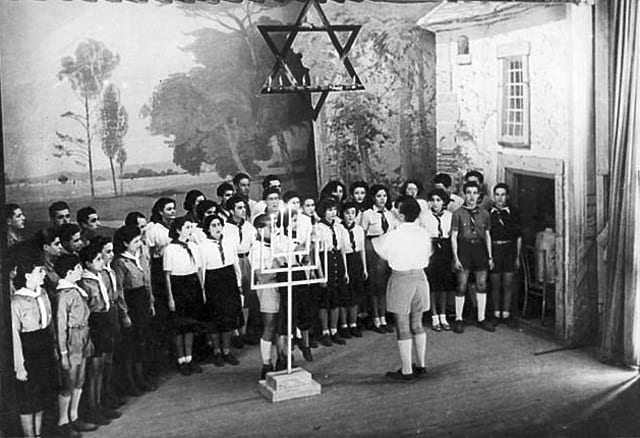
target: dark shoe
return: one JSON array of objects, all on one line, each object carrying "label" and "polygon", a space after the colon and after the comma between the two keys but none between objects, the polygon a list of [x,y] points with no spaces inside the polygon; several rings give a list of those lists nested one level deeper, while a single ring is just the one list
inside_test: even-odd
[{"label": "dark shoe", "polygon": [[196,362],[194,361],[192,361],[188,363],[188,365],[192,373],[202,373],[203,371],[203,370],[200,365]]},{"label": "dark shoe", "polygon": [[381,326],[374,327],[373,329],[376,333],[385,334],[387,333],[386,328],[385,330],[384,326],[380,325]]},{"label": "dark shoe", "polygon": [[287,360],[285,357],[279,356],[278,357],[276,362],[275,371],[282,371],[286,369],[287,369]]},{"label": "dark shoe", "polygon": [[180,373],[184,376],[190,376],[192,373],[192,371],[188,363],[183,363],[178,365],[178,369]]},{"label": "dark shoe", "polygon": [[357,337],[360,338],[363,336],[361,330],[357,327],[351,327],[350,330],[350,332],[353,337]]},{"label": "dark shoe", "polygon": [[332,338],[330,335],[325,334],[321,336],[320,341],[321,344],[326,347],[330,347],[333,345]]},{"label": "dark shoe", "polygon": [[416,378],[421,378],[426,377],[427,372],[426,367],[420,367],[414,366],[413,369],[413,373]]},{"label": "dark shoe", "polygon": [[217,353],[212,355],[212,359],[211,360],[213,364],[217,367],[223,367],[224,365],[224,361],[222,355],[223,354]]},{"label": "dark shoe", "polygon": [[437,322],[432,323],[431,327],[433,331],[440,332],[442,331],[442,327],[439,321]]},{"label": "dark shoe", "polygon": [[81,437],[80,433],[73,429],[70,423],[67,423],[63,425],[56,426],[54,435],[59,437],[66,438],[76,438]]},{"label": "dark shoe", "polygon": [[244,334],[246,335],[242,335],[242,340],[244,344],[251,345],[258,345],[259,343],[259,338],[252,337],[248,335]]},{"label": "dark shoe", "polygon": [[[80,418],[79,418],[74,421],[70,423],[71,429],[72,429],[77,432],[89,432],[94,431],[98,429],[98,425],[94,423],[81,420]],[[105,423],[109,425],[109,422]]]},{"label": "dark shoe", "polygon": [[385,375],[387,379],[399,382],[414,382],[416,378],[413,373],[406,375],[401,372],[401,370],[396,370],[398,371],[390,371],[385,374]]},{"label": "dark shoe", "polygon": [[512,317],[510,317],[503,320],[503,321],[507,326],[509,328],[514,329],[518,327],[517,321]]},{"label": "dark shoe", "polygon": [[346,345],[346,340],[337,333],[335,335],[331,336],[331,341],[336,344],[341,345]]},{"label": "dark shoe", "polygon": [[395,330],[394,326],[390,324],[386,324],[382,327],[384,327],[387,333],[393,333]]},{"label": "dark shoe", "polygon": [[340,336],[346,339],[351,339],[352,336],[350,331],[348,327],[343,327],[338,330],[339,337]]},{"label": "dark shoe", "polygon": [[233,366],[235,366],[239,365],[239,362],[231,352],[227,353],[229,354],[223,354],[222,357],[223,361]]},{"label": "dark shoe", "polygon": [[266,377],[267,373],[272,372],[274,371],[273,366],[270,364],[267,365],[263,364],[262,367],[261,371],[260,380],[264,380]]},{"label": "dark shoe", "polygon": [[244,345],[243,337],[239,336],[235,336],[231,338],[231,343],[234,348],[241,349],[245,346]]},{"label": "dark shoe", "polygon": [[310,347],[302,347],[301,350],[305,361],[309,362],[313,361],[313,359]]},{"label": "dark shoe", "polygon": [[[104,417],[101,413],[97,411],[93,411],[88,413],[85,417],[86,417],[86,424],[91,424],[95,426],[105,426],[110,424],[112,422],[108,418]],[[76,422],[72,422],[72,427],[74,427],[74,423],[82,420],[77,419]],[[89,430],[83,430],[75,429],[81,432]]]},{"label": "dark shoe", "polygon": [[454,333],[461,334],[464,332],[464,324],[462,320],[455,320],[452,325],[452,329]]},{"label": "dark shoe", "polygon": [[144,379],[139,385],[140,389],[145,392],[152,392],[157,390],[157,386],[151,381],[147,379]]},{"label": "dark shoe", "polygon": [[110,409],[104,406],[102,406],[99,411],[100,414],[104,417],[110,420],[116,419],[121,417],[122,415],[123,414],[119,411],[114,409]]},{"label": "dark shoe", "polygon": [[319,346],[317,339],[313,338],[310,338],[309,343],[310,348],[318,348]]},{"label": "dark shoe", "polygon": [[477,326],[483,330],[490,332],[495,332],[495,327],[493,323],[486,319],[482,320],[484,321],[479,321]]},{"label": "dark shoe", "polygon": [[111,395],[104,397],[104,400],[102,404],[105,407],[109,409],[117,410],[121,405],[119,402],[119,398],[116,397],[116,396]]}]

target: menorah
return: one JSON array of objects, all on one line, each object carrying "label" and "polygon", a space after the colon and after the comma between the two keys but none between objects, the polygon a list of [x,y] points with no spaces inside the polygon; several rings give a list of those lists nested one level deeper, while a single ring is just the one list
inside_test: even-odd
[{"label": "menorah", "polygon": [[[252,266],[251,275],[251,287],[255,290],[262,289],[287,287],[287,369],[268,373],[265,380],[259,382],[259,392],[273,402],[321,394],[321,385],[313,379],[309,372],[299,367],[292,369],[292,336],[293,332],[292,309],[292,295],[294,286],[326,283],[327,279],[326,269],[321,267],[321,260],[324,260],[324,267],[327,266],[327,248],[323,243],[311,230],[304,236],[294,236],[294,222],[297,212],[289,209],[281,211],[273,217],[271,223],[271,245],[267,248],[261,244],[259,257],[260,261],[260,266]],[[267,275],[287,273],[287,280],[264,283],[256,283],[256,273]],[[293,280],[293,272],[302,272],[306,275],[304,280]],[[286,261],[282,267],[274,267],[272,260]],[[259,231],[261,243],[265,238],[265,229]],[[272,261],[268,265],[265,260]],[[314,276],[311,274],[320,272]],[[303,239],[302,243],[299,238]]]}]

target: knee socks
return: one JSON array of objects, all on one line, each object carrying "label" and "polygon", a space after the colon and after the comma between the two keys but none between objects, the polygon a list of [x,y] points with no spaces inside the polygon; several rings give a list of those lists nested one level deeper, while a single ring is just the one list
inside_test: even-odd
[{"label": "knee socks", "polygon": [[455,299],[455,308],[456,320],[462,320],[463,308],[464,308],[465,298],[464,296],[456,296]]},{"label": "knee socks", "polygon": [[478,315],[478,322],[482,322],[485,318],[486,304],[486,293],[477,293],[477,301],[478,305],[477,309]]},{"label": "knee socks", "polygon": [[416,353],[416,362],[418,367],[425,367],[426,353],[426,333],[422,332],[413,336],[413,340],[415,345]]},{"label": "knee socks", "polygon": [[403,340],[397,340],[401,360],[402,364],[402,373],[406,375],[412,374],[412,339],[407,339]]}]

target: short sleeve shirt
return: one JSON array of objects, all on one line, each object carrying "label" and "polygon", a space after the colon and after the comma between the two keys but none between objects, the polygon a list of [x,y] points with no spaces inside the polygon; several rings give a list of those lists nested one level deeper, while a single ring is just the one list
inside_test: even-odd
[{"label": "short sleeve shirt", "polygon": [[494,206],[490,209],[491,225],[491,234],[492,240],[503,241],[514,240],[521,236],[520,219],[519,212],[511,206],[508,206],[500,209]]},{"label": "short sleeve shirt", "polygon": [[169,244],[165,249],[163,259],[163,267],[164,271],[169,271],[173,275],[180,276],[189,275],[197,272],[200,266],[200,253],[197,245],[192,242],[186,242],[189,248],[189,252],[184,246],[174,243]]},{"label": "short sleeve shirt", "polygon": [[451,229],[458,232],[458,239],[469,240],[484,240],[486,236],[486,231],[491,231],[491,223],[488,211],[480,207],[476,207],[473,209],[469,209],[463,206],[453,214]]}]

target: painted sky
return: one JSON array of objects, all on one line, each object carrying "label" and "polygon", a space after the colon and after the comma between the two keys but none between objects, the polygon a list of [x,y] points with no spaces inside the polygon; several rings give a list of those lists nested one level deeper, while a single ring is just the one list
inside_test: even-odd
[{"label": "painted sky", "polygon": [[[31,177],[66,170],[81,170],[75,164],[68,162],[63,164],[51,155],[56,129],[82,136],[82,128],[72,122],[61,119],[59,115],[69,110],[81,112],[82,106],[68,83],[57,80],[61,57],[72,56],[79,42],[90,38],[100,41],[121,57],[120,63],[109,80],[120,88],[122,100],[129,114],[130,129],[125,139],[129,165],[172,160],[172,151],[163,142],[163,137],[151,137],[146,130],[148,121],[139,116],[141,106],[148,102],[157,83],[172,73],[188,71],[194,64],[191,54],[180,49],[193,40],[188,34],[194,30],[204,27],[217,28],[215,21],[187,16],[180,7],[152,2],[147,4],[73,1],[74,2],[21,0],[0,3],[0,71],[5,138],[5,167],[10,178]],[[109,164],[98,144],[93,154],[96,168],[106,168]]]}]

